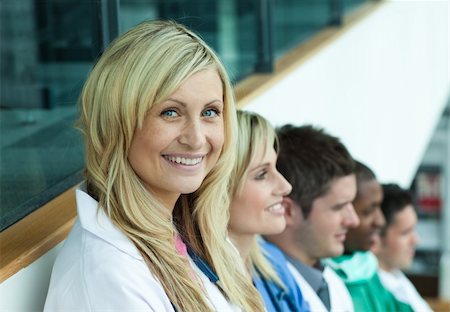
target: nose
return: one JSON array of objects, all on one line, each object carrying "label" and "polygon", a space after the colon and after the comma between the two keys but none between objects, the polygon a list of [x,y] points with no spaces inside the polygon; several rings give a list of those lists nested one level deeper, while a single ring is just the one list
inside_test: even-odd
[{"label": "nose", "polygon": [[292,185],[286,180],[282,174],[277,171],[277,179],[278,183],[277,190],[277,194],[282,195],[280,196],[285,196],[289,195],[292,190]]},{"label": "nose", "polygon": [[386,221],[382,211],[381,209],[382,208],[378,206],[375,210],[374,212],[373,225],[376,228],[381,228],[385,225]]},{"label": "nose", "polygon": [[358,215],[357,215],[353,206],[351,203],[349,203],[345,210],[346,212],[344,219],[344,225],[348,228],[354,228],[358,226],[360,222]]},{"label": "nose", "polygon": [[179,140],[180,144],[185,145],[190,147],[190,149],[195,150],[200,149],[204,145],[206,141],[206,137],[204,131],[203,126],[200,120],[188,120],[186,123],[179,136]]}]

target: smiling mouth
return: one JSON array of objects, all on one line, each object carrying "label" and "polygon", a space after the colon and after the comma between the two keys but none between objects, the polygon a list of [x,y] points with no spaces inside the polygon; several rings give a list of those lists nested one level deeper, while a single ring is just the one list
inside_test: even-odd
[{"label": "smiling mouth", "polygon": [[280,203],[273,205],[266,209],[269,211],[272,212],[280,212],[284,211],[284,206],[280,205],[282,204]]},{"label": "smiling mouth", "polygon": [[185,157],[173,156],[163,155],[164,158],[169,161],[174,163],[183,165],[188,166],[194,166],[198,164],[203,160],[204,156],[200,157],[191,158]]}]

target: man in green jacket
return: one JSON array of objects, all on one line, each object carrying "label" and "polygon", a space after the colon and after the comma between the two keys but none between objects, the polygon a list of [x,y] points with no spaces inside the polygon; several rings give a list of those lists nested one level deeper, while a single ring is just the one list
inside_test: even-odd
[{"label": "man in green jacket", "polygon": [[374,173],[366,166],[359,162],[356,163],[357,194],[353,202],[354,208],[360,220],[359,226],[349,230],[344,244],[345,250],[344,255],[329,260],[327,263],[344,281],[349,291],[353,301],[355,311],[362,312],[413,311],[409,305],[398,300],[387,290],[383,286],[378,275],[378,263],[376,258],[369,250],[379,238],[379,232],[386,222],[380,207],[383,197],[383,193],[381,185],[377,181]]}]

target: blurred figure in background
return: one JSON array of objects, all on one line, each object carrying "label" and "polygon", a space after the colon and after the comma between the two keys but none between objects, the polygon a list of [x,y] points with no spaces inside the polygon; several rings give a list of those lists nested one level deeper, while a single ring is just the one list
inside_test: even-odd
[{"label": "blurred figure in background", "polygon": [[293,191],[284,200],[286,223],[286,229],[280,234],[266,235],[265,238],[279,247],[286,256],[289,262],[289,267],[310,306],[312,311],[334,311],[338,312],[353,311],[353,306],[351,298],[343,282],[332,269],[322,264],[322,258],[341,256],[344,251],[344,241],[348,230],[357,226],[359,221],[352,204],[356,194],[355,162],[343,144],[337,138],[326,133],[321,129],[310,126],[303,126],[299,127],[287,125],[277,130],[279,138],[280,148],[277,166],[280,171],[293,186]]},{"label": "blurred figure in background", "polygon": [[243,272],[248,279],[252,280],[262,297],[268,312],[310,311],[303,298],[302,294],[286,265],[286,260],[280,251],[275,247],[262,241],[257,235],[262,234],[272,234],[279,233],[284,230],[286,223],[284,216],[283,197],[290,193],[292,188],[288,181],[276,170],[277,152],[277,141],[275,131],[267,120],[255,113],[244,111],[238,111],[238,139],[236,158],[230,181],[230,195],[231,199],[230,212],[230,220],[228,228],[229,236],[238,251],[243,263]]},{"label": "blurred figure in background", "polygon": [[380,231],[386,223],[385,219],[381,210],[381,203],[383,199],[383,190],[372,170],[360,162],[356,162],[357,195],[353,203],[355,210],[358,215],[360,222],[359,226],[349,230],[345,244],[345,252],[342,256],[331,259],[327,262],[344,281],[352,297],[354,305],[355,311],[375,311],[379,312],[392,311],[412,311],[412,308],[407,304],[400,301],[382,285],[378,273],[378,262],[376,258],[370,250],[377,242],[380,238]]},{"label": "blurred figure in background", "polygon": [[418,239],[416,231],[417,219],[417,215],[413,205],[413,199],[411,193],[395,184],[384,184],[383,187],[384,198],[381,207],[384,216],[386,220],[386,224],[381,231],[380,240],[372,250],[373,250],[379,261],[379,274],[382,284],[399,300],[410,304],[415,311],[426,312],[432,311],[428,305],[419,294],[413,285],[406,277],[401,270],[408,268],[412,263]]}]

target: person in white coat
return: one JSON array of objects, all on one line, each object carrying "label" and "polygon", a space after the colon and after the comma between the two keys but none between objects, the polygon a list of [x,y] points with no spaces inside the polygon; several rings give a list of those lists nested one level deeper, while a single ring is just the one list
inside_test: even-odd
[{"label": "person in white coat", "polygon": [[418,239],[416,231],[417,217],[413,203],[413,198],[411,193],[396,184],[382,184],[384,196],[381,206],[381,209],[385,218],[386,222],[380,233],[380,239],[373,248],[374,253],[378,259],[379,269],[378,273],[382,284],[388,290],[400,301],[408,303],[414,311],[423,312],[428,312],[432,311],[428,304],[420,295],[414,286],[401,270],[407,269],[412,264]]},{"label": "person in white coat", "polygon": [[323,258],[339,256],[343,253],[346,234],[349,229],[357,226],[359,221],[352,204],[356,194],[355,162],[339,139],[328,134],[322,129],[307,125],[299,126],[286,125],[277,130],[279,140],[280,150],[277,165],[279,170],[293,186],[292,192],[284,198],[283,203],[285,208],[286,228],[281,234],[271,235],[265,235],[266,240],[276,245],[284,252],[289,263],[288,265],[312,311],[354,311],[352,300],[345,285],[332,269],[322,263]]},{"label": "person in white coat", "polygon": [[76,192],[78,218],[55,262],[45,305],[45,311],[262,311],[263,303],[255,287],[242,275],[236,254],[227,240],[227,231],[229,198],[227,194],[228,178],[232,169],[237,129],[233,95],[229,79],[220,61],[211,49],[195,34],[180,24],[168,21],[153,21],[142,23],[120,36],[106,49],[89,74],[80,98],[81,115],[79,125],[84,134],[86,159],[85,181]]}]

